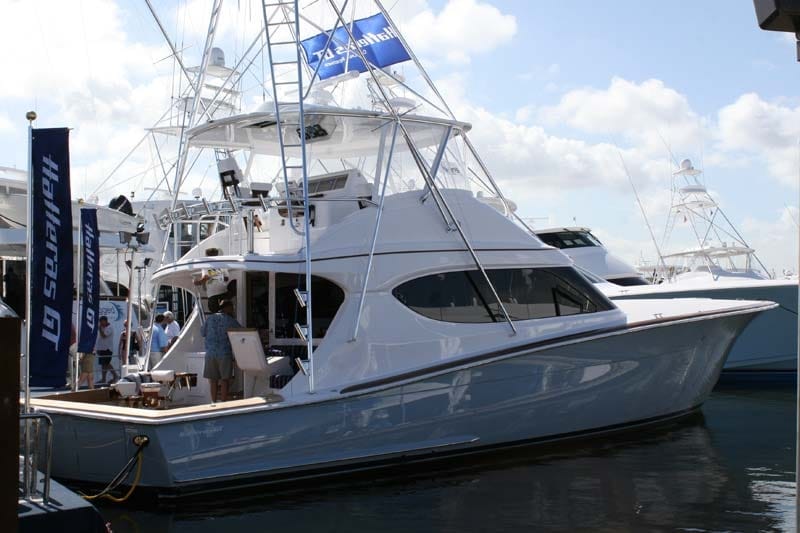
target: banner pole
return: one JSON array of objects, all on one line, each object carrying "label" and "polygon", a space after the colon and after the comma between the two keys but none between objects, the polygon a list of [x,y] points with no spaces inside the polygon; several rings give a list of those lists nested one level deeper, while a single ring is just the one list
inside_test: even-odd
[{"label": "banner pole", "polygon": [[30,360],[31,332],[30,328],[31,318],[31,299],[32,281],[31,277],[32,267],[31,255],[32,247],[32,230],[34,185],[33,174],[32,147],[33,123],[37,117],[36,111],[30,111],[26,113],[26,118],[29,122],[28,135],[28,194],[26,224],[26,281],[25,322],[26,333],[25,356],[24,389],[24,413],[30,413]]},{"label": "banner pole", "polygon": [[132,304],[133,282],[134,260],[136,248],[131,248],[131,260],[129,269],[128,292],[128,296],[126,306],[126,317],[127,322],[126,331],[126,342],[123,348],[123,352],[120,356],[120,372],[121,374],[123,364],[128,364],[130,355],[131,336],[132,324]]},{"label": "banner pole", "polygon": [[[24,414],[30,413],[30,356],[31,334],[30,328],[31,314],[31,292],[32,284],[31,280],[32,218],[34,188],[33,180],[32,141],[33,129],[32,125],[37,116],[33,110],[26,113],[26,118],[29,122],[28,135],[28,196],[26,220],[26,281],[25,304],[25,320],[24,381],[23,385],[24,395]],[[31,445],[29,432],[30,424],[26,421],[23,434],[24,444],[23,463],[23,480],[25,496],[30,498],[30,481],[32,477],[30,461]]]},{"label": "banner pole", "polygon": [[81,286],[83,279],[83,234],[83,225],[82,214],[83,208],[80,209],[80,221],[78,225],[77,265],[76,274],[76,303],[77,307],[75,327],[76,337],[76,348],[75,355],[72,362],[72,391],[78,391],[79,385],[79,356],[78,347],[80,346],[82,311]]}]

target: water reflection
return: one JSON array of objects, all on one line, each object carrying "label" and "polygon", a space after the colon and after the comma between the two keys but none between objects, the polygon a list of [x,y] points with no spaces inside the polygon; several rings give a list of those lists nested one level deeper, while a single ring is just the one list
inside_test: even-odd
[{"label": "water reflection", "polygon": [[794,520],[794,393],[791,387],[778,389],[727,387],[715,391],[701,413],[667,427],[591,441],[506,451],[445,465],[433,465],[324,483],[318,482],[291,489],[263,488],[260,495],[233,500],[226,496],[182,503],[177,508],[145,509],[104,507],[104,515],[112,521],[114,531],[215,531],[252,530],[409,532],[434,531],[592,530],[597,531],[644,530],[729,531],[788,530]]}]

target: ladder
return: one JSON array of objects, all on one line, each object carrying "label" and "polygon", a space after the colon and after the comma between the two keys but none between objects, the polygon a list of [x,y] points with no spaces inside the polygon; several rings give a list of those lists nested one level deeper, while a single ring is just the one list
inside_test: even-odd
[{"label": "ladder", "polygon": [[[275,114],[285,198],[289,225],[293,231],[304,236],[305,274],[305,290],[294,290],[299,305],[306,310],[306,325],[294,324],[298,335],[307,344],[309,388],[310,393],[314,393],[313,340],[311,282],[310,219],[306,149],[308,135],[305,122],[303,92],[303,57],[299,40],[300,33],[298,0],[264,0],[262,6]],[[303,230],[295,226],[293,208],[289,184],[290,172],[298,172],[302,178],[303,210]],[[281,116],[282,107],[298,119],[293,123],[284,121]],[[299,150],[299,162],[292,162],[298,157],[289,155]]]}]

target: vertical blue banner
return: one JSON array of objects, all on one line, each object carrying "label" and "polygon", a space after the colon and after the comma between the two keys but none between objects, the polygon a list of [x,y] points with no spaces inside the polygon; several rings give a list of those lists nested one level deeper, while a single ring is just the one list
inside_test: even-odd
[{"label": "vertical blue banner", "polygon": [[301,41],[309,67],[314,71],[319,63],[318,78],[322,80],[351,71],[365,72],[369,70],[355,50],[356,45],[361,49],[369,63],[380,68],[411,59],[402,43],[383,15],[379,13],[373,16],[353,21],[351,30],[357,43],[352,43],[345,28],[339,27],[333,32],[333,36],[326,49],[330,31],[322,33]]},{"label": "vertical blue banner", "polygon": [[97,210],[93,208],[81,208],[81,244],[82,248],[81,265],[82,270],[81,289],[82,293],[81,302],[81,311],[79,317],[80,331],[77,351],[83,353],[93,352],[97,334],[99,307],[99,279],[100,273],[97,219]]},{"label": "vertical blue banner", "polygon": [[49,129],[33,129],[31,135],[31,166],[32,172],[29,192],[32,196],[31,228],[30,226],[32,247],[30,253],[31,314],[29,318],[30,343],[28,350],[30,361],[30,385],[57,387],[65,384],[69,345],[71,340],[73,285],[73,255],[68,128],[53,128]]}]

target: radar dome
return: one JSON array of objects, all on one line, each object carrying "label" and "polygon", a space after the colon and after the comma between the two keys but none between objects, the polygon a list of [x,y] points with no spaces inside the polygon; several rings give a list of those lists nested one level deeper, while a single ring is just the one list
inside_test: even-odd
[{"label": "radar dome", "polygon": [[210,54],[209,63],[211,66],[220,67],[225,67],[225,57],[224,52],[221,48],[213,47]]}]

